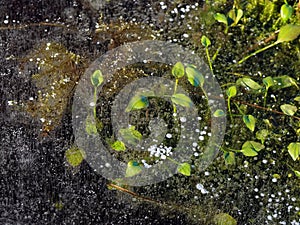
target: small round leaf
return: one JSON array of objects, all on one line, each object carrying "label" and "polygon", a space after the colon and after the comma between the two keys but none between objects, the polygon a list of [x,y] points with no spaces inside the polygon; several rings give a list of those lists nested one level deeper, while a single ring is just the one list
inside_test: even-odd
[{"label": "small round leaf", "polygon": [[96,70],[96,72],[95,70],[91,77],[91,82],[94,87],[97,87],[102,84],[102,83],[104,79],[101,71],[100,70]]},{"label": "small round leaf", "polygon": [[176,78],[180,78],[184,76],[184,67],[182,63],[180,62],[178,62],[173,66],[172,71],[172,75]]}]

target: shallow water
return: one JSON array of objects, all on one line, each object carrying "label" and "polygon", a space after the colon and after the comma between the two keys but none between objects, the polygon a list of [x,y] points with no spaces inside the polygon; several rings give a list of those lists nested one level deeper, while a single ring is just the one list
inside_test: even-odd
[{"label": "shallow water", "polygon": [[[299,170],[299,161],[293,161],[287,151],[287,144],[299,141],[299,111],[292,117],[284,116],[279,106],[285,103],[291,103],[299,109],[299,104],[292,99],[300,94],[295,84],[287,89],[270,89],[267,105],[272,110],[265,110],[260,93],[248,92],[249,88],[239,87],[238,98],[231,99],[235,123],[231,123],[231,118],[227,114],[227,126],[224,119],[214,117],[211,113],[223,107],[226,112],[226,86],[246,74],[262,85],[261,77],[289,75],[299,84],[299,60],[295,53],[299,47],[297,40],[290,45],[279,46],[259,57],[254,57],[243,65],[233,66],[255,44],[248,32],[252,30],[246,27],[244,34],[238,26],[230,28],[232,33],[226,36],[221,25],[215,23],[206,4],[189,1],[117,1],[67,0],[9,1],[3,0],[0,4],[0,100],[0,224],[218,224],[215,218],[224,216],[231,219],[223,224],[300,224],[299,179],[289,167]],[[240,149],[243,143],[248,140],[260,142],[250,130],[244,125],[236,105],[249,114],[254,114],[257,120],[255,132],[263,128],[270,130],[272,138],[265,138],[265,148],[256,157],[247,157],[237,151],[234,165],[226,165],[219,145],[229,149]],[[205,77],[203,89],[191,86],[188,79],[182,80],[177,91],[188,95],[193,102],[191,109],[175,105],[165,96],[172,96],[175,83],[171,71],[173,65],[180,60],[186,63],[197,63]],[[150,95],[149,106],[129,113],[124,111],[128,98],[136,93],[155,92],[159,100]],[[220,47],[221,52],[214,62],[214,77],[210,72],[206,59],[206,52],[200,42],[202,34],[212,35],[213,44],[210,50],[210,55]],[[128,161],[134,158],[153,171],[140,175],[126,178]],[[90,76],[95,69],[102,69],[105,85],[98,87],[95,101]],[[83,144],[84,157],[80,153],[73,166],[66,153],[74,144]],[[94,111],[97,115],[96,135],[86,134],[86,117],[93,118]],[[134,147],[138,138],[126,130],[120,134],[119,129],[127,129],[130,122],[142,136],[145,141]],[[116,139],[124,141],[128,150],[124,153],[115,151],[108,146]],[[191,176],[185,176],[177,172],[178,162],[191,164]],[[253,26],[253,36],[270,34],[268,26],[263,28]],[[233,3],[215,5],[215,11],[229,11]],[[112,164],[106,154],[117,162]],[[223,94],[218,92],[220,84]],[[244,0],[240,5],[246,7]]]}]

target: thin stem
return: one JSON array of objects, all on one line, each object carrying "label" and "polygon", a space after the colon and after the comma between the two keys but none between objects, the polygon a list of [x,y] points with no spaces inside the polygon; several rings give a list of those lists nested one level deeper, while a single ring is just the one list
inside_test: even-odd
[{"label": "thin stem", "polygon": [[214,62],[218,54],[221,49],[222,46],[220,44],[219,46],[212,58],[212,62]]},{"label": "thin stem", "polygon": [[244,114],[238,105],[234,102],[234,103],[238,110],[241,116],[242,115],[243,117]]},{"label": "thin stem", "polygon": [[95,119],[96,117],[96,109],[97,95],[97,87],[94,87],[94,97],[93,101],[95,105],[94,106],[93,110],[94,116]]},{"label": "thin stem", "polygon": [[178,165],[182,165],[180,163],[169,157],[167,157],[167,159],[174,163]]},{"label": "thin stem", "polygon": [[179,79],[178,78],[175,80],[174,93],[172,94],[176,94],[177,90],[178,84]]},{"label": "thin stem", "polygon": [[[175,81],[174,91],[173,95],[175,95],[177,91],[178,84],[179,80],[177,77]],[[176,105],[173,103],[173,112],[176,113],[177,111]]]},{"label": "thin stem", "polygon": [[224,147],[220,146],[220,149],[225,152],[225,151],[228,152],[228,151],[235,152],[241,152],[241,150],[233,149],[226,147]]},{"label": "thin stem", "polygon": [[241,60],[237,63],[240,64],[247,60],[249,58],[256,55],[257,54],[270,48],[280,43],[281,42],[277,42],[278,41],[274,42],[274,43],[267,46],[263,48],[258,50],[251,54],[245,57]]},{"label": "thin stem", "polygon": [[263,107],[258,105],[253,104],[238,100],[234,100],[232,101],[237,102],[241,104],[247,105],[251,107],[252,107],[266,111],[267,111],[278,114],[285,116],[288,116],[295,119],[300,120],[300,117],[295,116],[291,116],[287,115],[282,112],[275,110],[271,110],[273,109]]},{"label": "thin stem", "polygon": [[208,48],[205,48],[208,61],[211,72],[213,73],[212,63],[210,58]]}]

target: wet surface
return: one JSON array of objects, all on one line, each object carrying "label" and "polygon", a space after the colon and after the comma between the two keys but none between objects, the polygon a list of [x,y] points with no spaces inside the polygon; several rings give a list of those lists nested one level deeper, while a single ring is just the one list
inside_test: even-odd
[{"label": "wet surface", "polygon": [[[199,36],[203,31],[201,26],[194,28],[197,32],[192,36],[183,26],[186,12],[196,5],[191,1],[164,1],[113,1],[29,0],[1,0],[0,5],[0,176],[0,224],[164,224],[210,224],[213,214],[225,212],[236,218],[239,224],[276,224],[280,221],[285,221],[287,225],[300,218],[295,215],[299,210],[299,184],[296,180],[289,183],[271,176],[276,172],[288,170],[287,166],[278,164],[274,170],[271,163],[280,149],[269,149],[270,155],[267,159],[260,155],[249,164],[247,160],[237,159],[239,166],[227,170],[222,167],[222,159],[218,158],[214,163],[215,168],[188,179],[179,176],[159,184],[138,188],[132,188],[130,192],[109,187],[110,182],[96,173],[85,160],[75,169],[66,162],[65,153],[72,145],[74,141],[71,106],[74,89],[79,78],[90,63],[106,52],[125,43],[139,40],[158,39],[166,41],[180,42],[184,46],[191,42],[195,49],[199,49]],[[56,64],[56,70],[34,62],[45,56],[43,50],[50,46],[58,46],[64,57],[56,61],[48,60],[49,64]],[[289,134],[282,141],[297,141],[297,133],[288,125],[289,121],[282,120],[270,112],[263,116],[274,122],[276,132],[281,133],[281,127],[288,127]],[[245,66],[246,70],[255,73],[260,69],[258,62],[252,68],[250,64]],[[285,65],[268,69],[272,71],[289,72]],[[233,60],[233,54],[220,56],[219,62]],[[218,40],[225,40],[219,29],[215,28]],[[216,67],[216,76],[220,77],[223,71]],[[177,13],[172,13],[177,6],[184,9]],[[37,65],[44,68],[44,78]],[[66,73],[72,82],[64,81]],[[285,160],[282,155],[275,160]],[[239,136],[239,131],[230,135]],[[46,96],[52,90],[54,95]],[[205,127],[202,132],[209,132]],[[237,46],[243,46],[237,41]],[[191,37],[188,42],[186,37]],[[293,57],[285,55],[289,59]],[[265,63],[264,59],[258,59]],[[195,95],[194,99],[200,98]]]}]

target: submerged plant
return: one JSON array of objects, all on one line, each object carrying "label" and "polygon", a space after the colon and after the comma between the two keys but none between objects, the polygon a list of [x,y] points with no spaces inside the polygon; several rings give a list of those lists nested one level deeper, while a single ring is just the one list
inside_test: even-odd
[{"label": "submerged plant", "polygon": [[300,32],[300,25],[288,24],[282,27],[281,26],[278,36],[277,41],[263,48],[258,50],[251,54],[245,57],[238,62],[240,64],[242,63],[251,57],[256,55],[257,54],[264,51],[281,43],[286,42],[292,41],[296,39],[299,36]]}]

